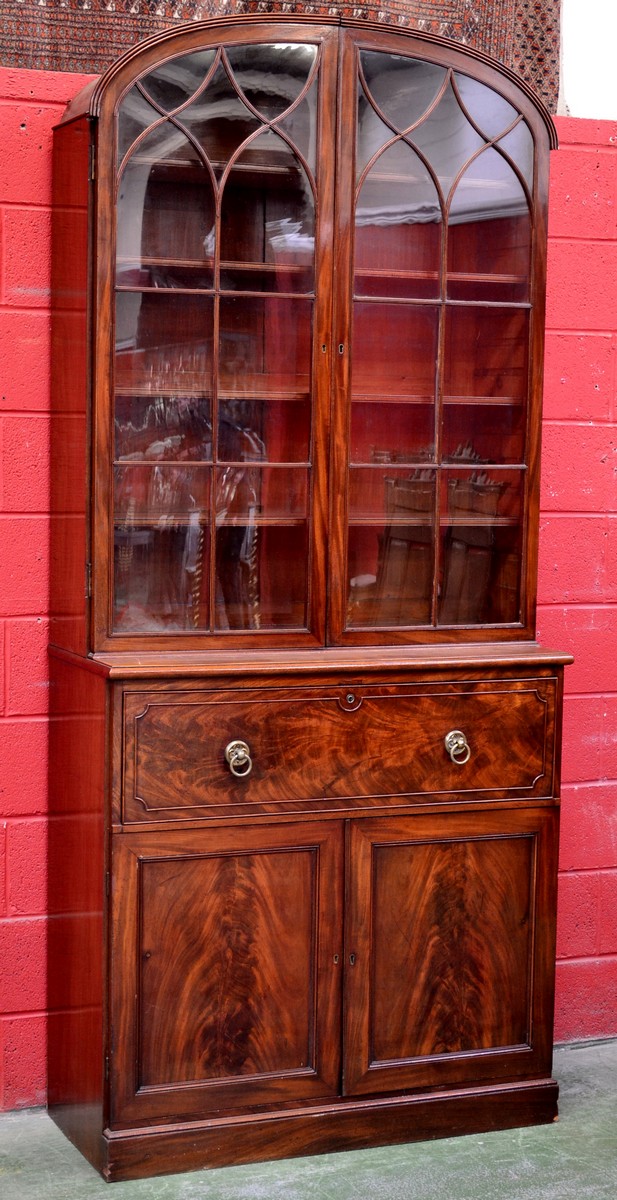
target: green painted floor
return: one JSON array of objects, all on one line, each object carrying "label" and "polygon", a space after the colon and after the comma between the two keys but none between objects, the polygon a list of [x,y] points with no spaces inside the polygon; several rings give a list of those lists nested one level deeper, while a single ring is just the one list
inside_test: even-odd
[{"label": "green painted floor", "polygon": [[68,1142],[41,1109],[0,1116],[0,1197],[4,1200],[124,1200],[418,1200],[617,1200],[617,1040],[558,1048],[553,1071],[561,1086],[560,1120],[554,1125],[402,1146],[230,1168],[107,1185]]}]

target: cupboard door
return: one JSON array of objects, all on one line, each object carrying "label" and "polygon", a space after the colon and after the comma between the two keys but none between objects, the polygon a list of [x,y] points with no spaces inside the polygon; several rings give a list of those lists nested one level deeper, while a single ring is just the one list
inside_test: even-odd
[{"label": "cupboard door", "polygon": [[258,1105],[331,1097],[339,1087],[342,830],[339,823],[321,826],[297,825],[165,834],[117,837],[113,864],[112,997],[112,1122],[118,1123],[149,1118],[166,1121]]},{"label": "cupboard door", "polygon": [[351,1094],[495,1082],[551,1074],[554,928],[546,914],[554,912],[556,868],[557,809],[520,810],[350,822],[350,906],[347,917],[344,1091]]}]

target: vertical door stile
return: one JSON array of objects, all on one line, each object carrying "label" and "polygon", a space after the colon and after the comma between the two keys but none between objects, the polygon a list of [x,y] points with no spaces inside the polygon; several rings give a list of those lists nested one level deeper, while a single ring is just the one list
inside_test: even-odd
[{"label": "vertical door stile", "polygon": [[333,309],[336,295],[333,235],[335,230],[336,99],[339,39],[337,29],[325,33],[322,41],[318,68],[319,110],[316,170],[315,295],[312,331],[312,424],[310,450],[314,477],[311,512],[312,522],[312,563],[309,575],[309,592],[307,608],[308,623],[318,642],[323,645],[326,639],[327,620],[329,461],[331,430],[331,383],[335,360],[333,341]]},{"label": "vertical door stile", "polygon": [[330,511],[328,617],[328,642],[339,642],[346,623],[348,492],[347,447],[349,435],[351,366],[353,347],[351,343],[353,276],[353,226],[356,111],[357,50],[354,41],[341,30],[337,98],[335,208],[332,322],[329,343],[332,355],[331,384],[332,423],[330,465]]}]

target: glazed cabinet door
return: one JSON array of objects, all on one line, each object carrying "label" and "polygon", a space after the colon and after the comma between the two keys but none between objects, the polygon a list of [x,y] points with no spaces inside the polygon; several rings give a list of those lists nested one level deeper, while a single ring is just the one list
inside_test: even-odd
[{"label": "glazed cabinet door", "polygon": [[231,829],[117,837],[113,865],[112,978],[112,1125],[146,1119],[168,1121],[260,1105],[331,1098],[339,1089],[342,830],[339,823]]},{"label": "glazed cabinet door", "polygon": [[431,1087],[468,1086],[551,1074],[554,929],[546,914],[554,912],[557,833],[556,809],[519,809],[493,812],[360,820],[349,823],[349,909],[347,914],[344,1090],[348,1095]]},{"label": "glazed cabinet door", "polygon": [[[143,73],[121,97],[114,115],[117,187],[114,309],[102,308],[100,326],[114,329],[113,430],[99,427],[113,461],[112,601],[103,623],[116,640],[167,636],[166,646],[191,638],[225,641],[255,633],[261,642],[322,643],[325,622],[320,587],[325,569],[325,512],[332,257],[334,125],[337,41],[336,30],[315,28],[314,36],[295,30],[289,41],[266,30],[233,32],[207,48],[201,43]],[[101,467],[100,490],[108,488],[108,472]]]},{"label": "glazed cabinet door", "polygon": [[337,206],[341,231],[349,228],[351,237],[341,239],[339,276],[349,285],[335,294],[336,341],[344,351],[336,363],[335,498],[331,608],[331,637],[350,643],[433,640],[460,635],[465,627],[518,631],[531,628],[526,579],[533,579],[533,548],[526,540],[526,522],[535,523],[537,478],[535,445],[542,325],[530,303],[542,291],[534,249],[544,201],[535,189],[545,138],[523,97],[495,90],[496,77],[471,78],[464,60],[446,54],[440,63],[401,49],[400,42],[382,35],[369,48],[364,37],[348,32],[343,46],[339,138],[354,162],[339,154]]}]

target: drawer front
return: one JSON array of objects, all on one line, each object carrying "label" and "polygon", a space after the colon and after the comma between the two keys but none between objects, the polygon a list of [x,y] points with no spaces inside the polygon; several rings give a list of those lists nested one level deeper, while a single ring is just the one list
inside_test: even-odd
[{"label": "drawer front", "polygon": [[[552,796],[555,752],[555,678],[464,683],[412,684],[234,691],[184,690],[125,692],[123,710],[122,821],[133,822],[371,808],[416,798],[415,803],[449,799],[539,798]],[[249,757],[226,761],[226,748],[236,740],[245,743]],[[465,740],[456,742],[452,758],[444,743],[451,731],[461,731]]]}]

